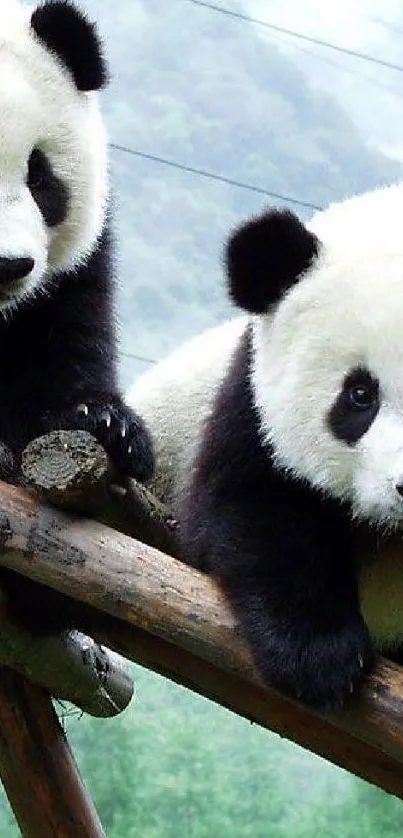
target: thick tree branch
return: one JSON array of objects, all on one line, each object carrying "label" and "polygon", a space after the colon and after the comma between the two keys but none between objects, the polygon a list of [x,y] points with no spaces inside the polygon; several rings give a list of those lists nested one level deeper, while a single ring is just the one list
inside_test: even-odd
[{"label": "thick tree branch", "polygon": [[239,635],[232,615],[223,597],[210,580],[181,563],[97,522],[76,519],[62,512],[44,507],[22,490],[2,484],[0,488],[0,563],[84,603],[82,610],[82,625],[98,640],[131,658],[159,671],[316,752],[403,798],[403,670],[382,660],[359,696],[351,698],[338,714],[329,716],[317,714],[263,686],[254,669],[250,656]]}]

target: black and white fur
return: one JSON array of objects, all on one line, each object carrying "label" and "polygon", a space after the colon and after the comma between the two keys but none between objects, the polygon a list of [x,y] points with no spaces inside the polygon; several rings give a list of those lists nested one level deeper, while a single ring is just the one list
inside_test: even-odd
[{"label": "black and white fur", "polygon": [[[146,481],[152,474],[154,457],[150,437],[141,418],[123,402],[117,386],[114,314],[114,274],[108,198],[107,141],[96,93],[107,81],[107,70],[97,32],[81,11],[67,0],[51,0],[31,9],[12,0],[1,0],[0,29],[0,371],[0,479],[20,483],[21,453],[29,441],[49,431],[59,429],[82,429],[91,432],[103,445],[122,474]],[[75,607],[67,600],[2,569],[1,583],[25,624],[37,630],[47,631],[76,624]]]},{"label": "black and white fur", "polygon": [[152,473],[153,457],[150,439],[141,419],[124,404],[117,390],[113,270],[108,197],[106,135],[96,95],[108,78],[100,41],[93,25],[69,0],[52,0],[32,9],[10,0],[2,0],[0,28],[0,237],[0,440],[12,454],[4,460],[1,476],[17,480],[21,451],[31,439],[51,430],[80,428],[92,432],[103,444],[122,472],[146,481]]},{"label": "black and white fur", "polygon": [[[403,647],[403,565],[398,549],[382,558],[382,537],[403,529],[403,238],[401,234],[403,187],[399,185],[350,199],[317,214],[306,227],[291,212],[271,210],[236,229],[226,248],[226,269],[230,296],[249,314],[195,338],[135,383],[129,395],[155,434],[157,457],[156,492],[175,506],[180,519],[184,560],[214,576],[228,593],[264,680],[287,693],[319,706],[341,702],[374,662],[374,644],[380,648]],[[368,559],[368,540],[374,552]]]}]

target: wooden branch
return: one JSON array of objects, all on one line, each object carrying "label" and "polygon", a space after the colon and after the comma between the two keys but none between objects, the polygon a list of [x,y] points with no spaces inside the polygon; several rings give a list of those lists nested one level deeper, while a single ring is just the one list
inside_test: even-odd
[{"label": "wooden branch", "polygon": [[34,489],[35,493],[54,506],[96,519],[128,535],[134,536],[146,543],[174,556],[179,555],[177,524],[168,508],[161,503],[142,485],[133,480],[125,480],[116,471],[104,450],[91,434],[83,431],[56,431],[36,439],[27,446],[22,457],[22,472],[26,487]]},{"label": "wooden branch", "polygon": [[29,683],[17,673],[4,669],[0,673],[0,775],[21,831],[23,838],[97,838],[106,838],[91,800],[84,787],[68,744],[49,697],[43,690]]},{"label": "wooden branch", "polygon": [[76,631],[47,635],[36,635],[24,628],[20,620],[14,616],[6,595],[0,588],[0,665],[11,667],[27,677],[32,682],[47,689],[54,697],[71,702],[83,711],[97,717],[112,717],[123,711],[131,701],[134,689],[133,682],[126,664],[121,657],[94,642],[90,637]]},{"label": "wooden branch", "polygon": [[317,714],[263,686],[235,626],[233,617],[223,597],[210,580],[181,563],[96,522],[75,519],[64,513],[44,507],[22,490],[2,484],[0,488],[0,563],[87,604],[82,610],[83,626],[95,637],[123,654],[159,671],[304,746],[403,798],[403,669],[381,660],[359,696],[350,698],[343,711],[333,715]]}]

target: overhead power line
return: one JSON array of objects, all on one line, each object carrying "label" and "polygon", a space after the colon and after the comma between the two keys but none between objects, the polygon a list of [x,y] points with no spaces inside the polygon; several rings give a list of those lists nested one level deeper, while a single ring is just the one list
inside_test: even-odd
[{"label": "overhead power line", "polygon": [[276,32],[283,34],[345,54],[355,58],[385,67],[399,72],[403,72],[403,66],[395,64],[385,60],[380,59],[366,53],[340,46],[331,42],[314,37],[306,35],[298,31],[289,29],[242,13],[233,11],[210,2],[206,0],[185,0],[185,2],[189,2],[196,6],[203,8],[246,22],[261,26]]},{"label": "overhead power line", "polygon": [[[184,0],[198,6],[246,22],[262,26],[274,32],[292,37],[313,44],[321,46],[346,55],[403,73],[403,67],[361,52],[342,47],[334,43],[306,35],[300,32],[288,29],[248,15],[218,6],[205,0]],[[312,202],[292,198],[266,189],[205,170],[190,166],[162,157],[123,145],[111,142],[110,147],[120,152],[129,154],[153,162],[164,165],[196,175],[268,196],[293,204],[316,210],[320,210],[324,208]],[[121,351],[120,355],[125,358],[132,359],[145,363],[153,365],[158,363],[157,359],[133,353]],[[373,18],[374,22],[382,24],[396,32],[402,32],[382,19]],[[349,69],[339,65],[335,65],[341,70]],[[366,78],[370,82],[374,82],[374,79]]]},{"label": "overhead power line", "polygon": [[196,175],[261,194],[283,201],[289,204],[297,205],[314,210],[319,210],[323,208],[315,203],[294,198],[250,184],[246,183],[215,173],[183,164],[172,160],[134,149],[113,142],[109,144],[111,148],[149,161],[161,164]]},{"label": "overhead power line", "polygon": [[152,364],[156,364],[157,360],[155,359],[140,355],[132,353],[129,353],[123,351],[119,353],[121,357],[129,358],[137,360],[146,363]]}]

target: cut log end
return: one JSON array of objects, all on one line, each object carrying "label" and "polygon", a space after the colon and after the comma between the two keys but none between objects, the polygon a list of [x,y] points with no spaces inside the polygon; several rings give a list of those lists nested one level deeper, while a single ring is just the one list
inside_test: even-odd
[{"label": "cut log end", "polygon": [[67,431],[56,431],[33,440],[24,451],[22,457],[22,472],[27,485],[46,498],[49,502],[61,507],[68,508],[82,503],[82,499],[86,496],[93,499],[94,492],[98,495],[100,486],[105,480],[109,471],[108,457],[104,450],[88,432],[78,430],[73,432]]},{"label": "cut log end", "polygon": [[24,486],[52,505],[71,512],[93,518],[119,531],[136,538],[172,556],[179,556],[179,543],[178,524],[167,507],[156,499],[146,487],[134,480],[128,479],[119,474],[103,448],[92,435],[83,431],[54,431],[31,442],[23,452],[21,469]]}]

